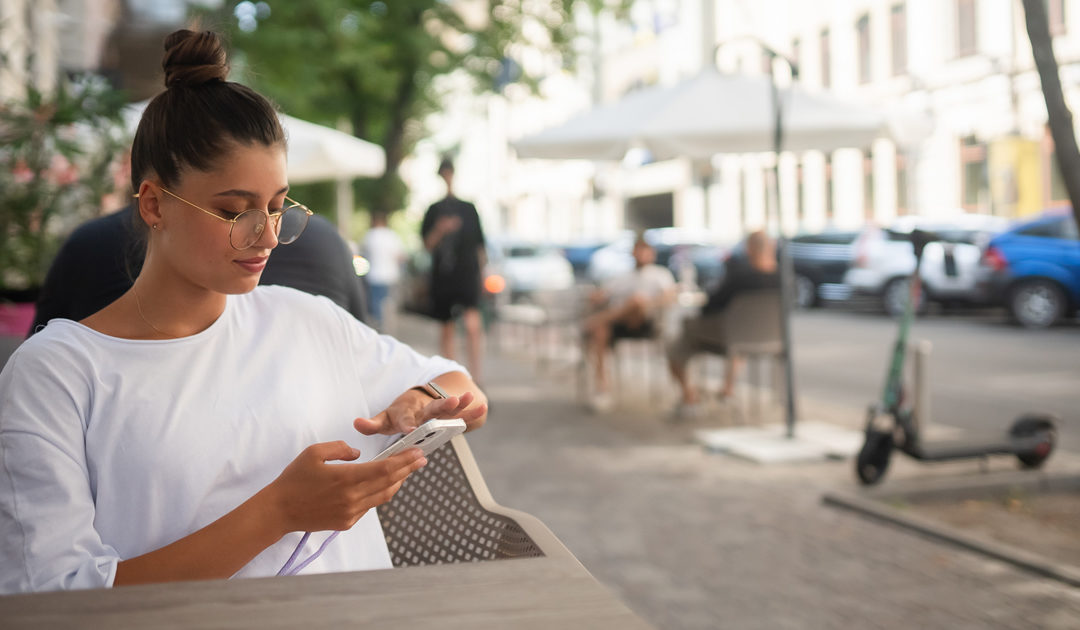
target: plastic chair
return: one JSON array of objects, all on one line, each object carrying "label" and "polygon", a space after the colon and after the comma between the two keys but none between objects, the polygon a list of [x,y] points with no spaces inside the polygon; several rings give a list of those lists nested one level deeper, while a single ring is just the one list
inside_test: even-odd
[{"label": "plastic chair", "polygon": [[[780,377],[779,361],[784,355],[781,327],[781,303],[779,289],[765,289],[736,295],[716,319],[720,328],[718,338],[724,340],[724,346],[711,348],[707,343],[701,347],[701,352],[725,354],[746,358],[748,374],[753,375],[766,362],[772,361],[775,368],[773,382],[775,387],[779,385]],[[755,388],[760,389],[759,384],[755,383]]]},{"label": "plastic chair", "polygon": [[484,561],[526,557],[562,557],[577,560],[543,523],[529,514],[500,506],[493,499],[482,477],[464,436],[458,435],[448,444],[428,456],[428,464],[408,478],[391,501],[377,508],[394,567],[418,565]]}]

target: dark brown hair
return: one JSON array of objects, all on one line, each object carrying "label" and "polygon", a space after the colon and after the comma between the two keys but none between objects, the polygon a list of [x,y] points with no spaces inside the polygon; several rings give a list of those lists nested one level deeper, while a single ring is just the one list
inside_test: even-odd
[{"label": "dark brown hair", "polygon": [[142,181],[154,173],[165,186],[175,185],[182,170],[188,168],[205,171],[214,167],[233,144],[285,145],[285,135],[274,107],[267,99],[246,86],[226,80],[228,72],[226,52],[220,36],[212,31],[195,32],[185,29],[172,32],[164,41],[165,54],[162,63],[166,89],[151,100],[143,113],[133,143],[131,155],[131,177],[133,190],[137,192]]}]

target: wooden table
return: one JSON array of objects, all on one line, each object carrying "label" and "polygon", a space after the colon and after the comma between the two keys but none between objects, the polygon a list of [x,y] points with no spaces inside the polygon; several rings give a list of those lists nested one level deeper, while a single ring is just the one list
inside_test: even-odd
[{"label": "wooden table", "polygon": [[273,578],[191,582],[81,591],[0,596],[0,629],[13,630],[26,628],[41,629],[151,628],[160,629],[230,628],[240,629],[391,628],[545,629],[642,630],[650,627],[621,603],[572,558],[538,557],[464,564],[436,565],[376,571]]}]

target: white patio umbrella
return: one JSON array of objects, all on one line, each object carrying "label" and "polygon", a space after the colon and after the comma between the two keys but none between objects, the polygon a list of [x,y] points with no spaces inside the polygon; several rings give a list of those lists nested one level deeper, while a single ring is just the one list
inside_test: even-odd
[{"label": "white patio umbrella", "polygon": [[[824,95],[812,95],[795,86],[775,89],[772,76],[725,75],[710,67],[675,86],[650,88],[630,95],[613,104],[600,107],[572,119],[562,125],[512,143],[520,158],[620,160],[632,146],[646,147],[657,159],[682,157],[705,160],[718,153],[739,153],[820,150],[867,147],[877,138],[889,134],[885,116],[872,108],[854,106]],[[788,437],[794,436],[796,398],[791,353],[788,291],[781,291],[783,357],[785,365]],[[790,276],[790,258],[782,247],[781,280]],[[778,121],[776,104],[781,111]]]},{"label": "white patio umbrella", "polygon": [[[317,181],[349,179],[360,177],[379,177],[385,172],[385,153],[380,146],[334,129],[282,114],[280,118],[288,139],[288,175],[290,183],[299,184]],[[128,132],[134,134],[147,101],[130,105],[125,112],[125,121]]]},{"label": "white patio umbrella", "polygon": [[[708,69],[674,86],[650,88],[633,93],[612,104],[602,106],[571,119],[563,124],[511,143],[521,158],[620,160],[631,146],[645,147],[658,159],[678,157],[705,159],[717,153],[771,152],[774,147],[774,125],[770,77],[722,74],[714,69]],[[875,139],[888,133],[885,116],[875,109],[853,105],[826,95],[813,95],[795,86],[779,91],[784,110],[784,151],[818,150],[827,151],[848,147],[866,147]]]}]

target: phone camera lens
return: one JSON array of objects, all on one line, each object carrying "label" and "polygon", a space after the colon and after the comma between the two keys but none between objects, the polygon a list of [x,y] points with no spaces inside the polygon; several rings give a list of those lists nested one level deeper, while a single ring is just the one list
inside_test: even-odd
[{"label": "phone camera lens", "polygon": [[427,434],[424,439],[427,439],[437,434],[435,432],[431,432]]},{"label": "phone camera lens", "polygon": [[417,446],[418,446],[426,441],[427,438],[426,437],[424,438],[419,440],[414,444]]}]

